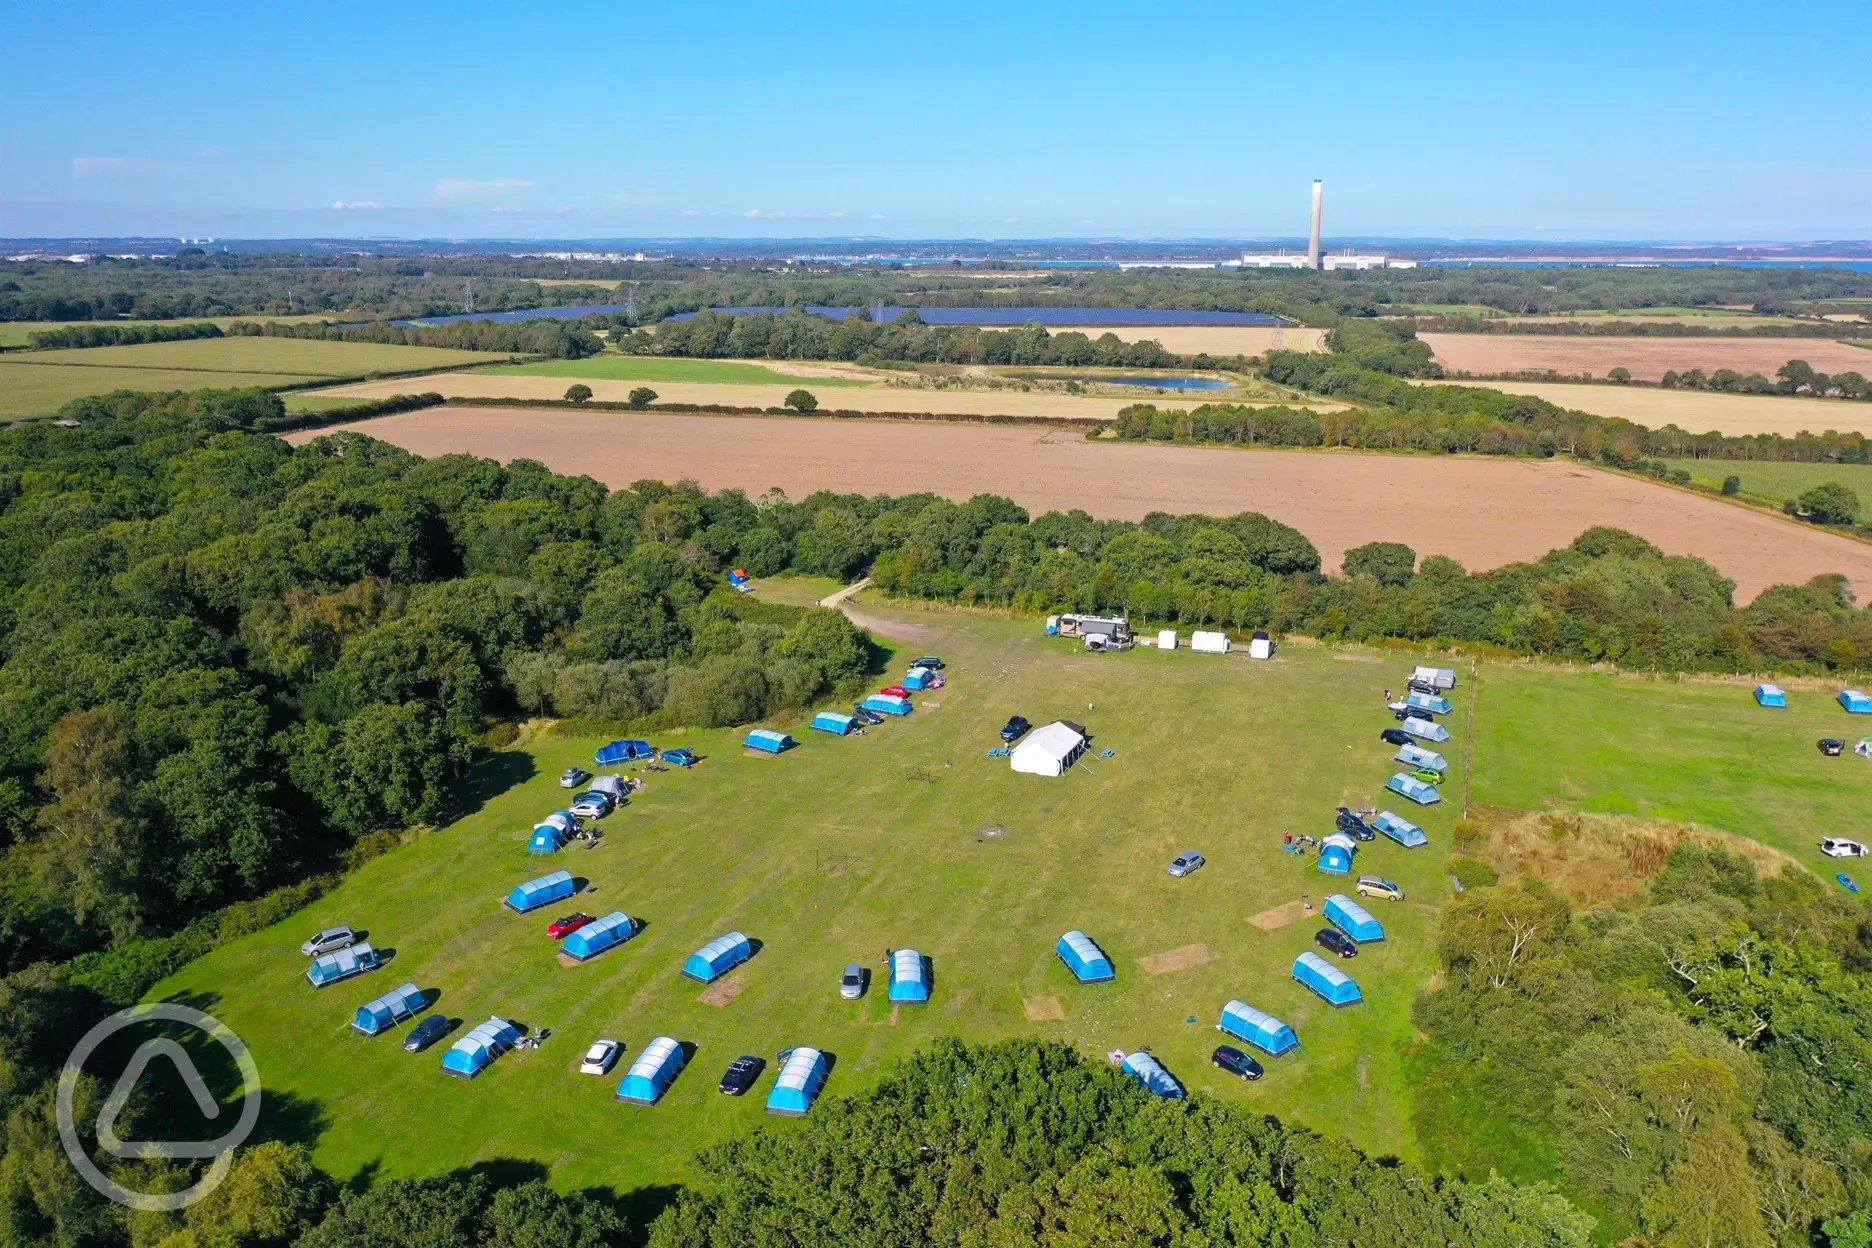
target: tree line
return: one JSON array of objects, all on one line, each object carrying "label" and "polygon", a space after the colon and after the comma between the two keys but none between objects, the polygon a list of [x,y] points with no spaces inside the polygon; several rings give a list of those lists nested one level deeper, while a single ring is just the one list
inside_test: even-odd
[{"label": "tree line", "polygon": [[[1408,319],[1416,332],[1513,334],[1539,336],[1597,336],[1686,338],[1814,338],[1825,339],[1862,337],[1869,331],[1863,323],[1815,321],[1761,324],[1742,318],[1710,318],[1707,324],[1693,324],[1674,321],[1649,321],[1632,318],[1543,321],[1507,320],[1495,315],[1415,315]],[[1817,306],[1812,315],[1821,314]]]},{"label": "tree line", "polygon": [[590,327],[594,318],[565,319],[545,317],[518,321],[469,320],[433,325],[376,320],[363,323],[311,322],[233,322],[227,329],[229,335],[409,345],[578,359],[601,353],[604,345]]}]

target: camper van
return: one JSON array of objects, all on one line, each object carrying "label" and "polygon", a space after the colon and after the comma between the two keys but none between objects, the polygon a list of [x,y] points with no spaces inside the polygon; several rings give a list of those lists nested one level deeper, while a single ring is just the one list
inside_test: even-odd
[{"label": "camper van", "polygon": [[1068,614],[1048,617],[1046,631],[1048,635],[1084,638],[1088,649],[1109,650],[1122,650],[1132,648],[1134,640],[1128,618]]}]

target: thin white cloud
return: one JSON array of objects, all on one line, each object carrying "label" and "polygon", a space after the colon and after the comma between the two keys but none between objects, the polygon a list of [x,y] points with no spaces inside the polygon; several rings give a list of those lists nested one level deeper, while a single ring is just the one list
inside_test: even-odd
[{"label": "thin white cloud", "polygon": [[885,214],[879,213],[871,213],[869,219],[876,220],[882,220],[886,219]]},{"label": "thin white cloud", "polygon": [[697,210],[691,209],[684,209],[681,213],[682,216],[687,217],[695,217],[701,215]]},{"label": "thin white cloud", "polygon": [[73,177],[149,173],[157,168],[156,162],[142,157],[91,157],[74,157],[71,162]]},{"label": "thin white cloud", "polygon": [[330,205],[331,209],[336,211],[355,210],[373,210],[382,208],[382,204],[375,201],[349,201],[337,200]]},{"label": "thin white cloud", "polygon": [[528,179],[510,178],[479,179],[460,177],[438,179],[435,185],[435,195],[440,198],[454,198],[458,197],[481,198],[500,195],[509,192],[533,187],[535,183]]},{"label": "thin white cloud", "polygon": [[756,208],[752,208],[743,211],[740,215],[746,218],[753,219],[758,218],[762,215],[760,210]]}]

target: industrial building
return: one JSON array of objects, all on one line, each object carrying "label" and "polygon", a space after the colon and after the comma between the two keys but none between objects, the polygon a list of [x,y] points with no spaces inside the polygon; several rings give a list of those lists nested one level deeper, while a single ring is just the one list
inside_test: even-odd
[{"label": "industrial building", "polygon": [[1416,268],[1416,261],[1369,253],[1359,254],[1323,255],[1321,249],[1321,235],[1323,216],[1323,180],[1313,181],[1308,249],[1305,254],[1282,251],[1271,253],[1243,253],[1238,267],[1265,269],[1283,268],[1321,270],[1360,270],[1390,268],[1403,269]]}]

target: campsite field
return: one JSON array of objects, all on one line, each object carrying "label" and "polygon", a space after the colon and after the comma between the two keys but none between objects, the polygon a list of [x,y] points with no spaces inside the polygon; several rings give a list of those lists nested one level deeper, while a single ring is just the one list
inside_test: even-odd
[{"label": "campsite field", "polygon": [[[337,890],[286,923],[216,950],[155,990],[199,998],[253,1047],[274,1110],[267,1129],[306,1141],[332,1174],[420,1175],[496,1158],[546,1162],[557,1185],[632,1187],[681,1180],[692,1151],[759,1123],[773,1070],[744,1101],[719,1096],[714,1084],[732,1057],[812,1043],[837,1057],[825,1094],[847,1094],[937,1035],[1060,1037],[1090,1054],[1149,1045],[1183,1083],[1337,1133],[1377,1153],[1413,1157],[1402,1052],[1411,1037],[1410,999],[1428,981],[1450,819],[1447,806],[1422,813],[1435,849],[1407,851],[1384,839],[1363,847],[1354,870],[1389,874],[1411,892],[1403,904],[1370,903],[1390,936],[1349,965],[1368,1003],[1335,1012],[1288,978],[1318,921],[1280,908],[1336,890],[1306,859],[1279,851],[1283,832],[1328,832],[1336,803],[1364,804],[1392,771],[1379,696],[1409,661],[1341,662],[1328,650],[1295,648],[1273,663],[1147,650],[1093,657],[1028,620],[867,605],[912,653],[941,652],[953,678],[906,719],[845,740],[799,730],[800,747],[778,758],[745,756],[736,731],[681,735],[706,758],[694,771],[650,775],[648,789],[606,822],[603,846],[540,859],[522,848],[530,823],[565,800],[554,779],[567,763],[589,764],[597,738],[548,739],[493,755],[475,774],[473,812],[365,866]],[[471,1083],[442,1076],[439,1048],[411,1057],[390,1037],[365,1039],[346,1030],[356,1006],[406,981],[442,991],[439,1008],[471,1026],[496,1012],[551,1033],[541,1051],[510,1053]],[[1254,1085],[1223,1078],[1207,1064],[1219,1006],[1239,995],[1294,1024],[1304,1045]],[[654,1109],[614,1104],[616,1081],[574,1074],[582,1048],[602,1035],[626,1042],[625,1065],[660,1033],[696,1046],[691,1065]],[[1077,719],[1096,735],[1084,767],[1056,780],[1015,774],[985,752],[1008,713]],[[396,953],[383,971],[316,992],[304,983],[303,934],[342,920]],[[600,915],[619,908],[648,922],[638,938],[582,967],[557,966],[545,923],[574,907]],[[732,928],[763,945],[707,1002],[677,970],[687,953]],[[885,947],[912,947],[934,959],[933,1003],[892,1008],[876,975]],[[591,882],[579,899],[518,917],[498,904],[513,884],[562,866]],[[1093,934],[1119,967],[1114,984],[1077,986],[1051,951],[1070,927]],[[841,1002],[836,979],[848,960],[874,971],[864,1000]],[[1183,881],[1165,874],[1168,858],[1195,847],[1210,864]]]},{"label": "campsite field", "polygon": [[1726,476],[1739,476],[1742,496],[1778,505],[1819,484],[1835,481],[1854,489],[1860,496],[1863,516],[1872,517],[1872,465],[1690,459],[1664,460],[1670,468],[1688,470],[1697,483],[1719,489]]},{"label": "campsite field", "polygon": [[1722,368],[1772,377],[1789,359],[1804,359],[1821,372],[1872,371],[1872,352],[1830,339],[1678,337],[1641,337],[1434,333],[1420,335],[1434,350],[1436,360],[1451,370],[1482,376],[1551,370],[1566,375],[1604,377],[1612,367],[1626,367],[1637,380],[1657,381],[1668,369],[1681,372],[1697,367],[1709,373]]},{"label": "campsite field", "polygon": [[518,365],[503,365],[483,370],[488,374],[502,376],[541,376],[640,382],[681,382],[832,387],[864,386],[874,383],[862,377],[792,374],[763,364],[745,361],[636,356],[610,352],[577,360],[554,360]]},{"label": "campsite field", "polygon": [[[838,491],[927,490],[961,501],[981,491],[1007,495],[1032,511],[1083,508],[1102,518],[1137,519],[1157,510],[1225,515],[1256,509],[1296,527],[1319,547],[1326,567],[1337,568],[1345,549],[1373,540],[1406,540],[1421,554],[1448,554],[1475,570],[1538,557],[1602,523],[1645,535],[1668,552],[1700,554],[1737,582],[1739,602],[1776,582],[1801,582],[1823,572],[1841,572],[1872,593],[1872,546],[1778,517],[1568,462],[1195,447],[1087,441],[1075,431],[1013,426],[470,407],[433,408],[344,426],[427,456],[464,452],[500,459],[534,457],[559,471],[588,473],[617,488],[649,475],[670,481],[692,476],[708,489],[739,487],[754,495],[777,486],[796,499],[821,488]],[[1439,497],[1462,499],[1462,507],[1423,507],[1426,480]],[[460,374],[420,379],[421,389],[441,388]],[[405,382],[344,389],[393,394]],[[300,443],[323,431],[291,434]]]},{"label": "campsite field", "polygon": [[1454,378],[1449,384],[1472,384],[1511,393],[1533,395],[1561,405],[1603,416],[1621,418],[1656,429],[1670,423],[1695,434],[1713,431],[1729,435],[1773,433],[1791,435],[1801,431],[1857,431],[1872,435],[1872,403],[1785,396],[1735,395],[1642,386],[1534,381],[1465,381]]}]

